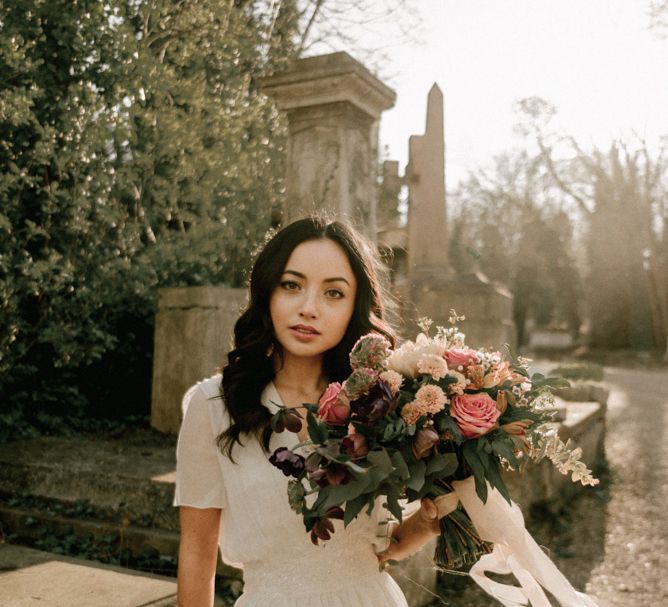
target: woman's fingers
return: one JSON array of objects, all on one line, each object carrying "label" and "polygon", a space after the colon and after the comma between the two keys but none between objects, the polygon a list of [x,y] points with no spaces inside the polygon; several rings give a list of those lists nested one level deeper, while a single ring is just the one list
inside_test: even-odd
[{"label": "woman's fingers", "polygon": [[437,518],[438,514],[436,505],[432,499],[426,498],[422,498],[421,503],[421,513],[424,519],[430,521]]},{"label": "woman's fingers", "polygon": [[422,520],[430,530],[431,532],[436,534],[440,533],[440,524],[438,518],[438,509],[434,501],[428,498],[423,498],[421,501],[420,515]]}]

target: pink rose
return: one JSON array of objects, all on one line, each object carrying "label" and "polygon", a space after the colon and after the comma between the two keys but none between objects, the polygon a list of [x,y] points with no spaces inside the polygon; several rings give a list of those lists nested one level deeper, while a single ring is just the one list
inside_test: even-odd
[{"label": "pink rose", "polygon": [[342,390],[342,386],[339,382],[329,383],[329,385],[319,400],[318,416],[324,421],[329,424],[336,425],[343,425],[347,423],[350,412],[350,404],[348,398]]},{"label": "pink rose", "polygon": [[478,362],[477,352],[470,348],[452,348],[445,351],[443,355],[450,369],[460,370],[459,367],[466,368],[469,364]]},{"label": "pink rose", "polygon": [[473,438],[483,435],[495,426],[500,415],[500,412],[495,401],[486,393],[478,393],[476,394],[465,394],[453,396],[451,401],[450,414],[455,420],[462,434],[466,438]]}]

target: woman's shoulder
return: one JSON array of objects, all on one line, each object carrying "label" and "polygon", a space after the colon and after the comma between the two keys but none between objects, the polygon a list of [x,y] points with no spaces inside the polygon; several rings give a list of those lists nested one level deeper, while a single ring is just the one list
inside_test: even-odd
[{"label": "woman's shoulder", "polygon": [[217,374],[199,381],[188,389],[185,394],[182,401],[182,408],[183,418],[185,419],[189,411],[191,417],[204,415],[205,410],[213,426],[219,428],[226,424],[227,414],[225,409],[221,391],[221,374]]},{"label": "woman's shoulder", "polygon": [[219,398],[222,396],[221,387],[222,375],[218,373],[210,377],[199,381],[190,388],[190,390],[200,390],[208,399]]}]

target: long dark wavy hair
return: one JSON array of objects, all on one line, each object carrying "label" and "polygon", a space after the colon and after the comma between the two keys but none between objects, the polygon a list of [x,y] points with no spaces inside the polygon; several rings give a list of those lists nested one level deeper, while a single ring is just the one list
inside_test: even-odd
[{"label": "long dark wavy hair", "polygon": [[342,381],[350,374],[349,353],[353,345],[363,335],[373,331],[382,334],[394,345],[395,337],[392,327],[386,319],[388,300],[381,283],[384,270],[371,244],[348,223],[317,217],[308,217],[289,224],[274,235],[260,252],[252,268],[250,279],[250,295],[247,307],[234,326],[234,348],[228,353],[228,362],[223,368],[221,391],[224,404],[232,419],[232,425],[218,437],[219,446],[231,459],[234,442],[241,444],[241,434],[247,434],[256,437],[267,452],[271,435],[270,414],[260,398],[265,386],[274,379],[275,373],[271,357],[267,355],[271,348],[276,355],[281,356],[281,345],[275,340],[270,311],[270,298],[281,277],[292,251],[302,242],[328,238],[343,248],[357,281],[356,297],[352,316],[343,338],[336,346],[325,353],[323,359],[323,371],[329,382]]}]

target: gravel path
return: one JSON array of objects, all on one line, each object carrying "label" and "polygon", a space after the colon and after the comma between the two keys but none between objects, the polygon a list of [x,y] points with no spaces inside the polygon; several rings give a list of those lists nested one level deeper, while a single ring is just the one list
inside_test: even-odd
[{"label": "gravel path", "polygon": [[[668,472],[668,371],[611,368],[606,368],[605,382],[611,389],[608,407],[605,447],[609,469],[600,486],[594,489],[589,488],[555,518],[531,521],[530,529],[537,541],[547,548],[556,564],[577,589],[584,590],[598,600],[600,607],[655,607],[668,606]],[[433,603],[453,607],[491,607],[498,604],[477,588],[469,579],[447,576],[443,581],[443,600]]]}]

